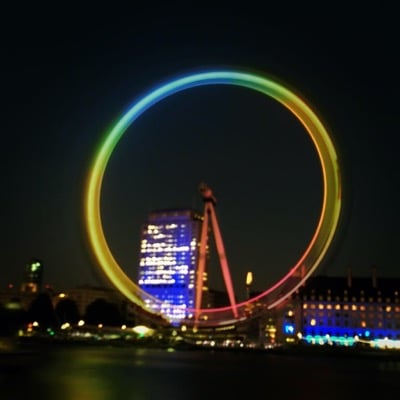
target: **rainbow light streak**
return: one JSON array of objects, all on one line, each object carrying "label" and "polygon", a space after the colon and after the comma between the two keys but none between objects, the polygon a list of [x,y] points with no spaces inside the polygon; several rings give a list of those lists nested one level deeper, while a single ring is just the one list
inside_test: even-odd
[{"label": "rainbow light streak", "polygon": [[[318,266],[326,253],[333,239],[338,224],[341,207],[341,182],[336,150],[325,128],[317,116],[307,104],[297,95],[282,85],[273,80],[263,76],[236,70],[220,70],[193,74],[169,81],[152,90],[138,101],[134,103],[104,138],[94,158],[93,164],[89,172],[87,180],[84,203],[84,215],[89,242],[102,271],[116,288],[130,300],[144,308],[145,304],[141,297],[148,299],[150,296],[131,281],[115,260],[107,244],[102,227],[100,211],[100,203],[102,182],[107,163],[112,153],[125,131],[136,119],[153,105],[178,92],[199,86],[224,84],[239,86],[257,91],[271,97],[279,102],[294,114],[302,124],[313,141],[321,163],[323,180],[323,199],[319,221],[315,232],[308,246],[299,261],[284,277],[258,297],[236,305],[243,308],[249,303],[261,299],[281,288],[279,300],[273,299],[269,305],[271,307],[282,301],[302,285]],[[288,283],[288,279],[293,276],[300,267],[305,268],[305,274],[290,287],[285,290],[286,295],[282,296],[282,286]],[[200,310],[209,313],[229,309],[227,308]],[[158,301],[153,297],[151,301]]]}]

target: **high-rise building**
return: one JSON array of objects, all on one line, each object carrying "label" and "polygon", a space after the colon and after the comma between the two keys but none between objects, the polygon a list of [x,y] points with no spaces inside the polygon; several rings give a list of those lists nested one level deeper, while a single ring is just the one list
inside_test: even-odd
[{"label": "high-rise building", "polygon": [[[138,286],[152,297],[144,300],[152,312],[160,313],[169,320],[172,324],[176,324],[183,319],[191,316],[189,310],[195,308],[196,290],[196,276],[199,253],[199,246],[201,229],[203,217],[199,212],[189,209],[170,209],[152,212],[142,230],[138,278]],[[207,290],[207,278],[204,272],[202,290]]]},{"label": "high-rise building", "polygon": [[25,272],[21,288],[21,292],[36,293],[41,290],[43,275],[43,265],[41,261],[37,259],[31,259],[26,265]]}]

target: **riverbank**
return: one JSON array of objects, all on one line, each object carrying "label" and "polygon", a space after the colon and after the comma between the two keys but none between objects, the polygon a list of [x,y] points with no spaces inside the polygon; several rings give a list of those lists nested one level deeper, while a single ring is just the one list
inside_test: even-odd
[{"label": "riverbank", "polygon": [[285,346],[283,345],[270,348],[244,347],[231,347],[205,346],[186,342],[154,341],[147,340],[135,341],[130,341],[118,339],[110,340],[70,340],[51,338],[25,337],[21,338],[0,338],[0,356],[2,360],[12,357],[30,357],[36,354],[50,351],[59,348],[98,347],[130,348],[163,349],[171,351],[232,352],[243,353],[259,353],[283,356],[354,358],[372,358],[397,361],[400,361],[400,350],[373,348],[365,345],[345,346],[339,346],[295,344]]}]

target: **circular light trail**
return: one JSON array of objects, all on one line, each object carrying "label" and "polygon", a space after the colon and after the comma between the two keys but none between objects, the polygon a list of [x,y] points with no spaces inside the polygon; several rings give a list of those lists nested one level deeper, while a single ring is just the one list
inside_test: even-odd
[{"label": "circular light trail", "polygon": [[323,195],[321,211],[316,229],[305,251],[298,261],[278,282],[258,296],[236,305],[240,317],[232,318],[232,307],[201,310],[204,325],[222,325],[246,318],[249,308],[261,303],[263,307],[272,308],[287,298],[301,286],[320,264],[332,241],[338,225],[341,208],[341,179],[337,153],[328,132],[314,111],[295,93],[276,81],[265,76],[236,70],[217,70],[193,74],[169,81],[152,90],[131,106],[128,110],[104,138],[96,154],[89,173],[85,190],[84,215],[89,243],[101,270],[113,285],[133,303],[145,308],[144,299],[160,302],[144,291],[127,276],[118,264],[108,246],[102,226],[100,208],[102,182],[108,161],[119,140],[127,129],[138,117],[155,104],[176,93],[199,86],[212,85],[235,85],[260,92],[278,101],[295,115],[304,127],[314,143],[321,164],[323,184]]}]

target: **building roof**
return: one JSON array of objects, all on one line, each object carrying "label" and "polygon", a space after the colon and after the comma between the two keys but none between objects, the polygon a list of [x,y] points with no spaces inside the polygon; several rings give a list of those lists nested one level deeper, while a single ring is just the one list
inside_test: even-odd
[{"label": "building roof", "polygon": [[370,277],[356,277],[348,276],[338,277],[316,276],[308,279],[303,287],[300,288],[298,292],[300,296],[314,294],[314,295],[330,293],[332,296],[337,295],[342,296],[346,293],[350,296],[358,296],[362,295],[367,296],[398,296],[400,292],[400,278],[388,278],[372,276]]}]

